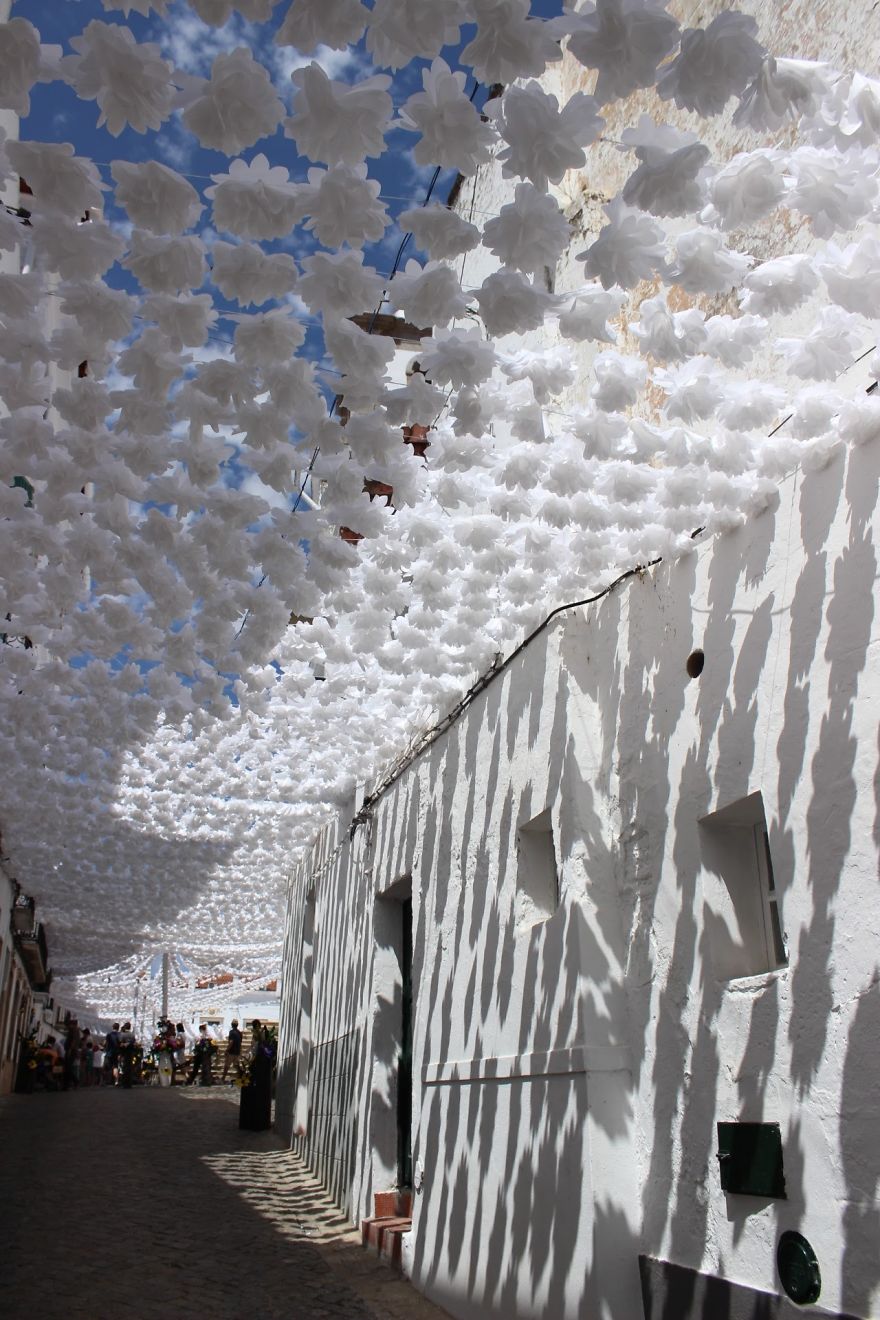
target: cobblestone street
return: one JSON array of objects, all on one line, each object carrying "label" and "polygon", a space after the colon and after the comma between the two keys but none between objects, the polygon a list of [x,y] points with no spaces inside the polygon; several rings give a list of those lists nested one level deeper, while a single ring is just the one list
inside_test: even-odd
[{"label": "cobblestone street", "polygon": [[299,1159],[271,1133],[240,1133],[230,1091],[96,1088],[77,1092],[8,1097],[0,1100],[0,1194],[5,1247],[0,1313],[9,1320],[131,1317],[135,1320],[257,1320],[442,1320],[443,1314],[361,1248],[359,1239]]}]

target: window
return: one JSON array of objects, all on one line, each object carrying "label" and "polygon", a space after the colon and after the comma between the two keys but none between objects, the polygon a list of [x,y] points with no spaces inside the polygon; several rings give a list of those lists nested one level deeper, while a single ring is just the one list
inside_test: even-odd
[{"label": "window", "polygon": [[758,791],[700,820],[701,853],[706,873],[705,879],[706,919],[714,969],[719,979],[728,980],[759,974],[786,966],[788,962],[762,796]]},{"label": "window", "polygon": [[521,933],[535,925],[550,918],[558,907],[558,880],[550,808],[520,827],[517,833],[517,883],[515,919],[517,933]]}]

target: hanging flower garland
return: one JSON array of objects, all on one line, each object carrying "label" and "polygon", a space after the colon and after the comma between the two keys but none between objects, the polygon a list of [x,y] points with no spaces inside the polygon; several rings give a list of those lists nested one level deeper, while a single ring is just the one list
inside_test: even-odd
[{"label": "hanging flower garland", "polygon": [[[0,493],[6,624],[0,659],[3,836],[13,867],[51,919],[62,981],[79,999],[124,1011],[133,972],[122,965],[184,928],[182,951],[196,964],[269,974],[278,964],[286,870],[323,821],[400,753],[553,606],[603,587],[626,567],[693,549],[692,530],[721,531],[768,504],[783,473],[878,435],[878,402],[831,388],[874,343],[880,262],[877,222],[880,83],[763,50],[754,20],[732,11],[685,31],[657,0],[601,0],[552,21],[533,18],[520,0],[296,0],[279,15],[273,0],[191,0],[206,33],[265,28],[269,40],[217,48],[203,77],[176,68],[164,36],[180,10],[161,0],[109,1],[60,52],[21,17],[0,25],[0,107],[27,116],[38,83],[65,82],[111,136],[168,127],[226,158],[201,182],[155,160],[91,162],[68,144],[5,140],[0,158],[8,205],[0,218]],[[395,222],[413,245],[392,278],[366,254],[389,237],[393,211],[373,170],[405,134],[417,164],[457,169],[465,179],[458,206],[406,206]],[[577,237],[572,199],[593,158],[628,162],[624,183]],[[405,382],[391,375],[394,341],[373,332],[375,307],[431,329]],[[699,127],[721,115],[763,136],[763,144],[716,161]],[[563,102],[540,79],[564,57],[595,78]],[[767,250],[750,237],[786,213],[792,250]],[[345,55],[361,40],[350,79],[328,74],[321,47]],[[606,122],[637,89],[640,112],[609,142]],[[421,56],[421,88],[397,97],[394,74]],[[269,68],[275,51],[300,52],[284,91]],[[468,75],[506,88],[489,100],[468,94]]]}]

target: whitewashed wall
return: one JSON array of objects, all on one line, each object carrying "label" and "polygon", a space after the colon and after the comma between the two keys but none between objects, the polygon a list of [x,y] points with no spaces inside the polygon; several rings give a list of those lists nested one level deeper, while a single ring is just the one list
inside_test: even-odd
[{"label": "whitewashed wall", "polygon": [[[643,1314],[637,1266],[640,1254],[742,1286],[712,1303],[696,1279],[691,1306],[662,1309],[662,1318],[880,1314],[880,1062],[878,687],[870,666],[878,639],[876,538],[880,453],[876,447],[836,455],[824,471],[789,476],[777,506],[734,533],[696,544],[690,558],[631,577],[595,605],[561,614],[359,818],[363,792],[321,837],[290,885],[278,1122],[356,1220],[372,1213],[372,1194],[395,1183],[396,1054],[400,1019],[400,900],[412,894],[415,933],[414,1216],[404,1261],[415,1282],[462,1320],[486,1316],[633,1320]],[[742,934],[721,924],[719,881],[708,869],[702,816],[761,792],[790,966],[755,977],[724,980],[723,969]],[[875,68],[880,50],[880,12],[869,4],[744,4],[774,52],[820,57],[841,68]],[[612,145],[616,130],[654,107],[647,92],[620,108],[586,174],[566,178],[557,194],[573,224],[573,244],[553,277],[558,291],[583,279],[572,258],[605,221],[601,210],[634,165]],[[780,1122],[788,1200],[727,1196],[720,1190],[715,1122],[738,1119]],[[518,930],[517,827],[550,808],[560,884],[560,907],[547,922]],[[787,1227],[805,1233],[817,1252],[824,1282],[819,1306],[808,1313],[779,1299],[774,1247]],[[495,215],[513,191],[493,165],[460,188],[457,210]],[[786,217],[740,237],[757,259],[809,244]],[[721,116],[702,137],[722,157],[751,144]],[[587,401],[595,345],[578,347],[578,378],[559,411]],[[566,97],[590,82],[568,58],[545,82]],[[481,248],[463,260],[463,285],[478,285],[495,260]],[[684,22],[707,23],[722,4],[670,6]],[[871,383],[862,367],[834,387],[856,395]],[[624,324],[658,288],[642,284],[621,316]],[[706,653],[703,674],[689,679],[685,661],[697,647]],[[731,311],[725,299],[702,300],[709,312]]]},{"label": "whitewashed wall", "polygon": [[[822,1307],[867,1318],[880,1310],[878,1158],[880,1000],[878,883],[878,689],[875,675],[879,450],[871,446],[784,484],[778,509],[701,546],[686,560],[631,578],[592,607],[562,614],[391,787],[349,839],[352,811],[326,832],[292,890],[295,914],[313,889],[308,940],[291,923],[285,972],[287,1095],[296,1058],[302,1059],[297,1107],[281,1098],[279,1124],[299,1127],[309,1155],[308,1055],[347,1036],[354,1042],[335,1127],[324,1124],[324,1165],[328,1130],[346,1138],[332,1157],[354,1220],[370,1212],[370,1197],[394,1179],[395,950],[381,929],[382,891],[411,875],[416,937],[415,1128],[416,1201],[407,1262],[416,1282],[458,1316],[637,1317],[639,1252],[773,1293],[778,1232],[797,1227],[817,1250],[823,1277]],[[791,966],[756,978],[725,983],[715,976],[721,935],[708,910],[718,883],[704,868],[699,818],[755,791],[762,792]],[[737,1118],[780,1122],[789,1200],[760,1203],[720,1192],[714,1124]],[[516,934],[516,826],[551,807],[560,876],[560,908],[548,922]],[[706,653],[703,674],[690,680],[684,665],[696,646]],[[308,982],[308,1032],[297,1031],[302,981]]]}]

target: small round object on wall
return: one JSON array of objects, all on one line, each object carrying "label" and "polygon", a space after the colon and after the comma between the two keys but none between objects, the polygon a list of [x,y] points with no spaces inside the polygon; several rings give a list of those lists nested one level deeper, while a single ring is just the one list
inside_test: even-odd
[{"label": "small round object on wall", "polygon": [[818,1261],[811,1245],[799,1232],[789,1230],[781,1235],[777,1248],[777,1266],[782,1286],[787,1296],[798,1305],[812,1304],[819,1299],[821,1290],[821,1276]]},{"label": "small round object on wall", "polygon": [[705,659],[703,649],[695,649],[688,657],[686,663],[686,670],[689,677],[694,678],[698,677],[703,671]]}]

